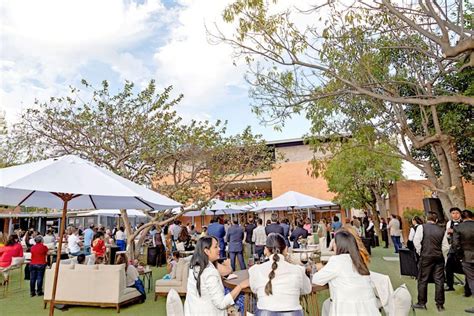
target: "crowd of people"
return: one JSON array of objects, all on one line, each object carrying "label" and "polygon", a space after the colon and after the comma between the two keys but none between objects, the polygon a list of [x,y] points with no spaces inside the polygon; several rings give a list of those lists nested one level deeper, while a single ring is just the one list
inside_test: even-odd
[{"label": "crowd of people", "polygon": [[[381,218],[379,229],[375,229],[375,221],[366,213],[360,217],[355,216],[342,223],[339,217],[322,218],[315,224],[307,218],[301,218],[291,221],[274,213],[266,223],[259,217],[250,216],[241,224],[236,216],[232,221],[219,217],[213,218],[208,226],[203,226],[200,233],[191,223],[184,224],[177,220],[163,227],[152,227],[145,238],[151,247],[155,247],[166,256],[167,273],[163,279],[176,279],[176,268],[180,260],[190,260],[190,269],[185,307],[185,315],[215,315],[226,315],[226,308],[238,301],[239,293],[247,287],[256,295],[258,315],[267,316],[283,311],[296,316],[303,315],[299,297],[311,292],[312,284],[329,285],[332,298],[323,305],[324,315],[340,315],[350,311],[354,315],[380,315],[369,278],[370,272],[368,268],[370,257],[364,242],[376,246],[381,238],[387,248],[391,242],[396,253],[407,247],[412,253],[417,265],[418,299],[412,307],[426,309],[428,281],[432,279],[435,284],[435,302],[438,310],[444,310],[445,291],[454,291],[454,273],[465,273],[465,296],[471,296],[474,283],[474,231],[472,211],[451,208],[450,218],[445,227],[440,226],[436,212],[427,214],[426,221],[417,215],[412,219],[408,239],[404,243],[402,231],[403,222],[399,216],[392,215],[390,219]],[[13,257],[22,257],[24,252],[31,252],[31,260],[29,264],[30,296],[43,295],[42,287],[47,255],[58,238],[50,228],[43,237],[39,232],[31,230],[12,233],[0,248],[0,271],[3,276],[3,284],[8,283],[9,268]],[[91,225],[85,229],[67,227],[64,241],[69,257],[76,257],[79,264],[85,262],[85,257],[94,254],[96,265],[108,261],[108,248],[126,249],[127,235],[123,226],[109,230],[102,226]],[[304,247],[308,239],[315,236],[326,237],[326,246],[336,252],[324,266],[320,264],[305,266],[297,265],[288,260],[288,249]],[[134,287],[145,295],[138,271],[142,268],[137,260],[130,262],[124,253],[119,255],[116,264],[126,264],[127,286]],[[238,269],[246,269],[249,265],[249,278],[233,289],[225,289],[221,278]],[[179,251],[193,252],[191,257],[182,259]],[[352,301],[350,293],[356,292],[357,296]],[[474,312],[472,308],[465,312]]]},{"label": "crowd of people", "polygon": [[238,190],[240,191],[232,192],[219,192],[216,196],[218,199],[226,201],[233,200],[248,200],[265,199],[269,197],[271,198],[271,194],[268,193],[264,190]]}]

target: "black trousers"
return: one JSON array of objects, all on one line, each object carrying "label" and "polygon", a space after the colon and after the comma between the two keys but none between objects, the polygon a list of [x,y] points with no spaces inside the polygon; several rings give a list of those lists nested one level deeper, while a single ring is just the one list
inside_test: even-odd
[{"label": "black trousers", "polygon": [[466,278],[466,283],[468,284],[472,295],[472,292],[474,292],[474,263],[467,262],[463,262],[462,264],[463,270],[465,274]]},{"label": "black trousers", "polygon": [[418,304],[427,304],[427,292],[428,282],[431,276],[433,277],[435,285],[435,301],[437,305],[443,305],[445,301],[444,284],[444,260],[443,256],[439,257],[421,256],[419,261],[418,284]]},{"label": "black trousers", "polygon": [[461,269],[462,269],[460,260],[457,259],[455,253],[448,253],[445,270],[446,274],[446,283],[449,288],[453,288],[454,284],[454,273],[459,273]]}]

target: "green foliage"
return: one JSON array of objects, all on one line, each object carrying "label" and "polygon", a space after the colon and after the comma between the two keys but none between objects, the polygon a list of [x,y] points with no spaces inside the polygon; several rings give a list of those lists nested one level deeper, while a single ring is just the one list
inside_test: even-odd
[{"label": "green foliage", "polygon": [[[16,126],[11,135],[12,143],[23,159],[28,161],[66,154],[78,155],[138,183],[150,186],[179,201],[185,203],[192,199],[206,201],[214,192],[209,190],[212,185],[217,191],[230,182],[248,175],[271,169],[272,156],[261,136],[253,134],[250,128],[245,129],[241,134],[226,136],[226,123],[221,122],[197,121],[184,122],[174,109],[183,96],[172,97],[172,86],[158,92],[153,80],[142,91],[137,91],[133,83],[127,82],[117,94],[110,93],[108,82],[104,81],[99,89],[95,89],[84,79],[82,83],[88,93],[82,92],[72,86],[69,96],[51,97],[48,102],[36,101],[36,106],[26,110],[21,123]],[[90,99],[85,101],[88,95]]]},{"label": "green foliage", "polygon": [[409,222],[407,223],[411,223],[411,220],[416,216],[421,217],[419,218],[424,218],[425,214],[423,210],[421,210],[413,208],[405,208],[403,212],[403,218]]},{"label": "green foliage", "polygon": [[376,202],[376,195],[381,196],[388,193],[391,184],[398,180],[402,177],[401,168],[401,159],[395,157],[386,156],[394,152],[389,145],[361,138],[357,139],[353,138],[341,144],[337,150],[334,150],[334,155],[328,159],[327,164],[323,164],[316,160],[312,162],[316,170],[321,170],[324,177],[328,183],[329,190],[337,194],[335,200],[342,206],[348,208],[365,208],[369,206],[373,207]]},{"label": "green foliage", "polygon": [[[437,192],[446,210],[453,205],[464,205],[464,193],[462,189],[462,174],[466,177],[472,174],[472,136],[470,130],[474,100],[470,92],[474,81],[472,73],[473,56],[470,50],[463,50],[461,46],[472,45],[472,36],[466,27],[472,23],[472,6],[468,3],[464,8],[459,1],[450,6],[431,8],[418,5],[385,1],[375,4],[357,0],[348,6],[344,1],[331,1],[318,4],[285,6],[275,1],[251,0],[237,0],[225,10],[224,21],[238,24],[234,37],[228,38],[221,34],[216,37],[234,47],[237,57],[242,55],[249,68],[247,80],[252,86],[250,93],[254,112],[265,121],[275,123],[279,129],[293,114],[304,113],[312,123],[310,139],[330,138],[336,140],[347,135],[357,135],[369,126],[374,132],[374,140],[391,146],[389,157],[395,155],[413,164],[426,174],[432,189]],[[463,127],[467,132],[464,138],[457,136]]]}]

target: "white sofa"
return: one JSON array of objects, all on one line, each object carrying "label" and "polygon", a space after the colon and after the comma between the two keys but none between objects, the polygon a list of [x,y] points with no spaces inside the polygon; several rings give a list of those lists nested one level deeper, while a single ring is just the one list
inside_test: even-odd
[{"label": "white sofa", "polygon": [[[65,264],[60,266],[58,278],[55,302],[56,304],[79,305],[107,307],[115,307],[118,313],[120,311],[120,307],[125,304],[140,300],[142,295],[134,288],[130,288],[126,287],[125,265],[87,265]],[[45,276],[44,307],[51,301],[55,264],[53,264],[51,268],[46,270]]]},{"label": "white sofa", "polygon": [[187,282],[189,273],[190,261],[191,256],[180,259],[177,264],[176,271],[176,275],[174,279],[166,280],[157,280],[155,284],[155,302],[158,296],[167,296],[170,289],[174,289],[179,295],[186,295],[187,291]]}]

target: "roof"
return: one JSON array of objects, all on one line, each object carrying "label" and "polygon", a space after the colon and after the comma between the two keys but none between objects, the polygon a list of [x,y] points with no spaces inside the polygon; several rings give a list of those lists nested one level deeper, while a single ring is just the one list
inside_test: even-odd
[{"label": "roof", "polygon": [[[288,139],[278,140],[266,141],[267,145],[273,145],[276,147],[296,146],[308,144],[307,141],[310,137],[306,138],[292,138]],[[350,136],[352,135],[347,133],[343,133],[339,135],[339,137],[344,138],[352,137]],[[322,139],[321,140],[327,141],[331,138],[322,136],[318,138]]]},{"label": "roof", "polygon": [[38,217],[45,218],[59,218],[61,217],[61,213],[0,213],[0,218],[40,218]]}]

